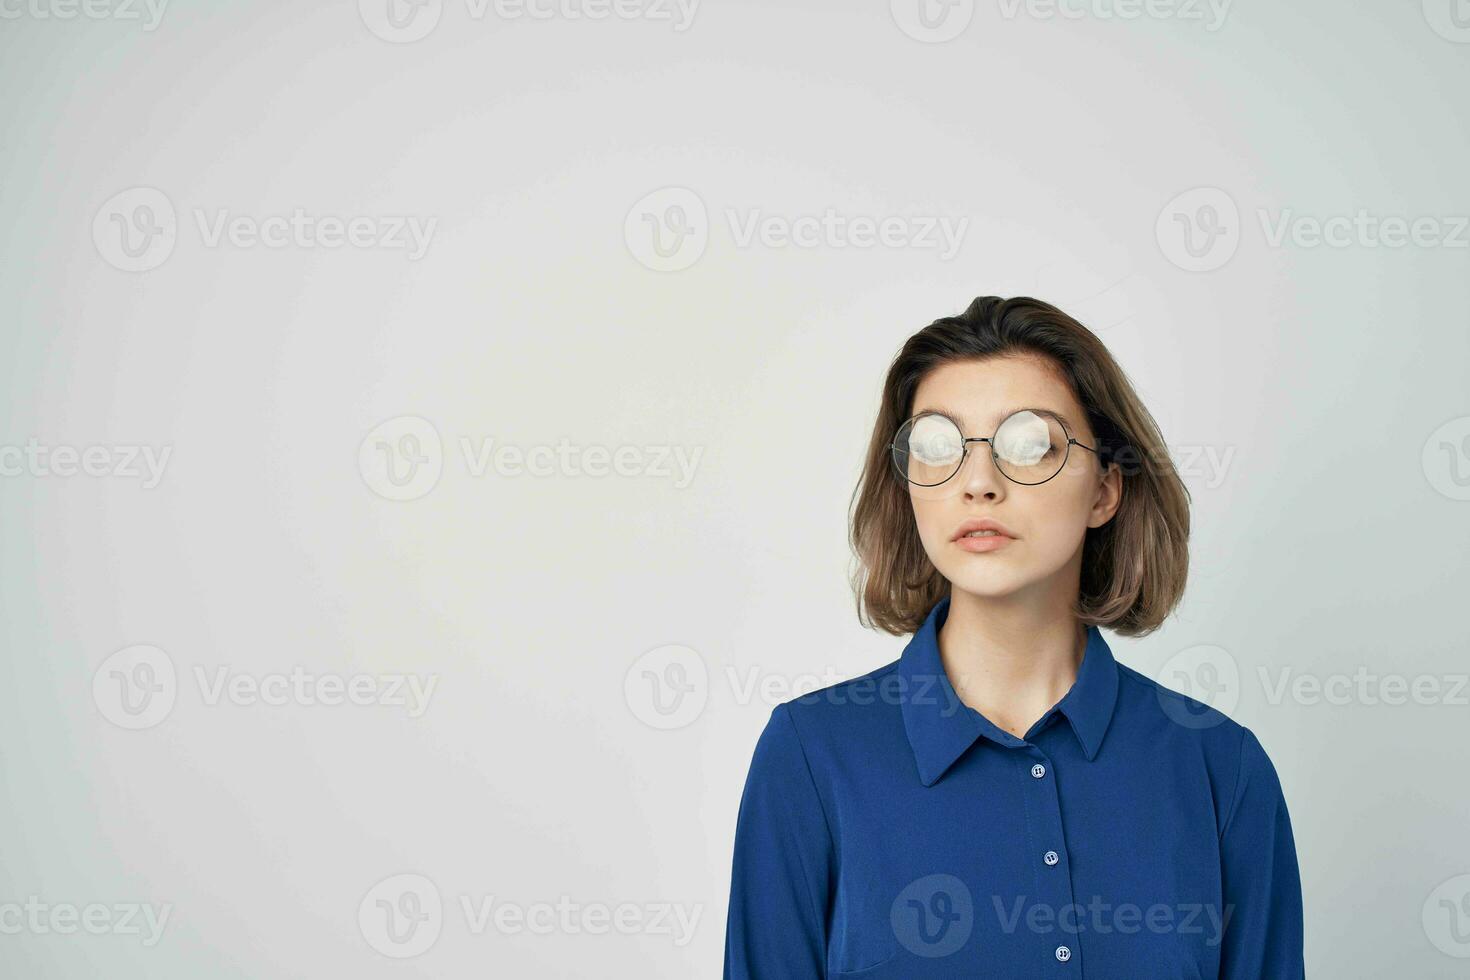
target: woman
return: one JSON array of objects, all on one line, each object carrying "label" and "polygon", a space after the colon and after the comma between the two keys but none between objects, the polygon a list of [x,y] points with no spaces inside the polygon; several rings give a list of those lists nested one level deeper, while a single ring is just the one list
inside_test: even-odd
[{"label": "woman", "polygon": [[851,521],[860,619],[895,635],[913,634],[896,663],[776,707],[755,749],[738,816],[725,955],[726,980],[996,978],[1290,978],[1304,976],[1300,881],[1288,813],[1274,767],[1252,732],[1222,715],[1115,662],[1100,627],[1137,637],[1158,628],[1180,600],[1187,571],[1188,498],[1155,423],[1099,338],[1056,308],[1036,299],[981,297],[960,316],[942,318],[909,338],[889,371]]}]

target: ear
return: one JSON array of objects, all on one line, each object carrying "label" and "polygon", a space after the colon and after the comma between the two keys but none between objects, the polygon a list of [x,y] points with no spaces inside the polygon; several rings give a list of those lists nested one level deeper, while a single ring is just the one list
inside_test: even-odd
[{"label": "ear", "polygon": [[1115,462],[1110,462],[1104,467],[1090,516],[1089,527],[1100,527],[1108,523],[1115,515],[1121,503],[1124,483],[1121,467]]}]

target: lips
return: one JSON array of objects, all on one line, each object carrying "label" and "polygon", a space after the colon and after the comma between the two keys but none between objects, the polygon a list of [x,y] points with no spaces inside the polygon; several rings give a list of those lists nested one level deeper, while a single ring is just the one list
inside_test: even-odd
[{"label": "lips", "polygon": [[991,518],[983,519],[969,519],[962,523],[952,535],[951,541],[958,541],[972,532],[979,531],[993,531],[999,536],[1015,539],[1016,535],[1004,524]]}]

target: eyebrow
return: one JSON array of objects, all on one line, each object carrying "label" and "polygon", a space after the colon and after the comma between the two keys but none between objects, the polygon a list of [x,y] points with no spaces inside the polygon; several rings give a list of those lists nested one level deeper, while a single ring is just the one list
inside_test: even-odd
[{"label": "eyebrow", "polygon": [[[1078,427],[1065,415],[1057,410],[1034,406],[1020,406],[1001,411],[995,416],[994,425],[998,426],[1000,422],[1010,415],[1020,411],[1027,410],[1042,414],[1049,415],[1059,420],[1069,431],[1074,433],[1078,431]],[[946,416],[959,425],[962,414],[941,406],[928,408],[916,410],[915,415],[930,414],[938,414]]]}]

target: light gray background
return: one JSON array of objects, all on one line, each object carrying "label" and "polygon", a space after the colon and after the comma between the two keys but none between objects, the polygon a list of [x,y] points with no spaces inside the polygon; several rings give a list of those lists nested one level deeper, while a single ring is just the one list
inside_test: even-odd
[{"label": "light gray background", "polygon": [[[888,361],[907,334],[981,294],[1036,294],[1077,314],[1110,345],[1162,426],[1194,496],[1191,580],[1179,615],[1142,642],[1109,637],[1122,662],[1213,699],[1258,733],[1280,771],[1298,837],[1312,975],[1458,977],[1470,970],[1470,851],[1464,610],[1470,518],[1470,251],[1462,224],[1470,208],[1470,32],[1450,2],[1264,3],[1133,8],[1110,1],[936,4],[924,29],[912,4],[706,0],[692,14],[636,2],[604,20],[432,1],[395,37],[380,2],[171,4],[158,20],[121,0],[5,0],[0,27],[0,447],[10,447],[0,487],[1,905],[58,908],[143,905],[170,915],[156,944],[121,927],[58,935],[48,918],[0,933],[0,974],[19,977],[693,977],[719,974],[735,808],[755,738],[776,701],[895,659],[905,641],[860,629],[847,586],[846,512]],[[196,673],[264,679],[296,669],[373,685],[396,673],[435,679],[428,707],[210,699]],[[435,221],[427,252],[291,238],[280,248],[206,236],[220,212],[256,224],[299,210],[307,218]],[[624,471],[598,477],[559,461],[546,476],[476,469],[463,444],[626,449]],[[175,673],[147,728],[122,727],[114,653],[155,646]],[[407,874],[423,875],[444,906],[410,959],[371,924]],[[843,221],[895,219],[892,241],[864,248],[838,229],[807,246],[738,236],[752,215],[780,226],[830,211]],[[466,917],[489,898],[534,917],[537,902],[643,918],[622,932],[572,916],[539,931]],[[139,187],[162,193],[175,220],[131,272],[113,218],[144,221]],[[430,426],[419,452],[437,483],[395,488],[374,460]],[[49,452],[104,447],[92,474],[64,475],[17,455],[31,442]],[[1381,220],[1421,221],[1419,243],[1385,248],[1370,227]],[[1366,215],[1337,245],[1311,244],[1311,222]],[[157,484],[120,463],[141,446],[170,456]],[[965,229],[954,255],[918,233],[926,218]],[[664,449],[698,459],[690,480],[652,464]],[[656,918],[672,907],[699,916],[691,936]],[[1392,705],[1396,682],[1439,693]]]}]

